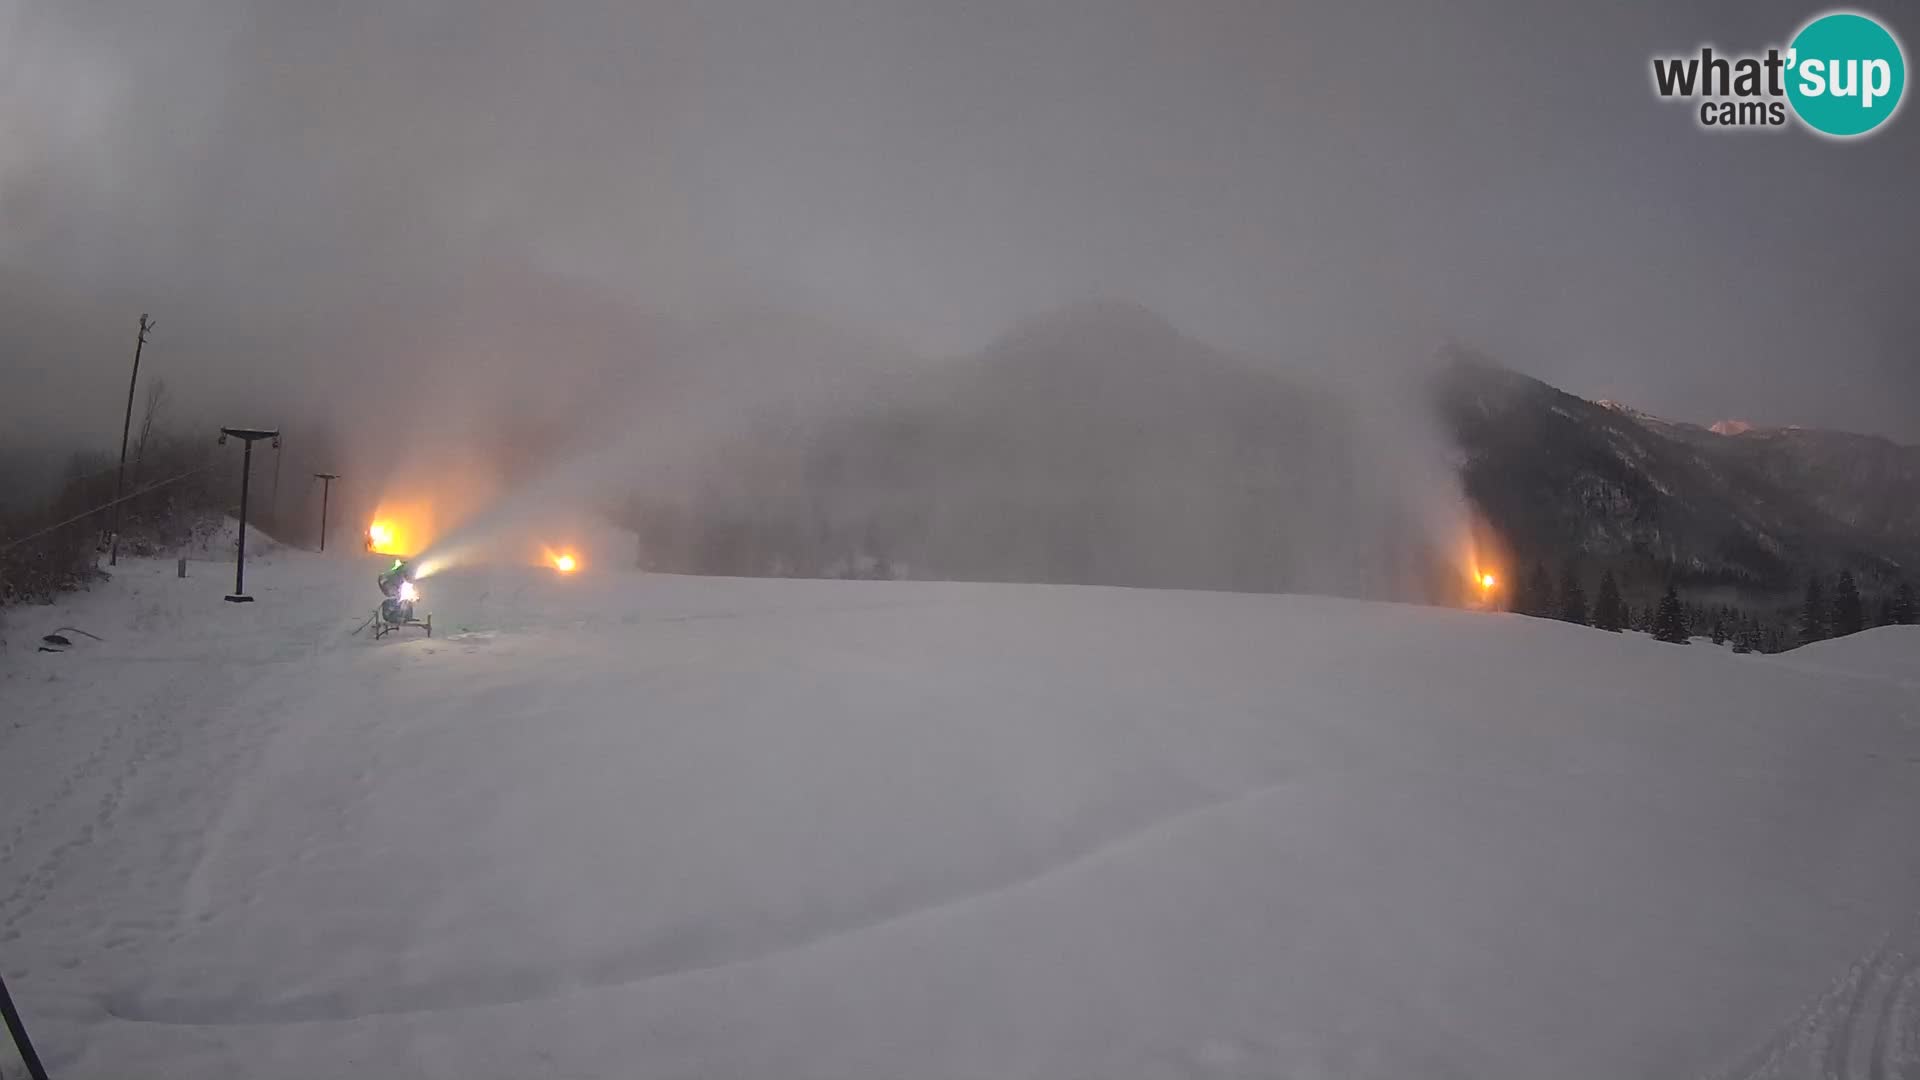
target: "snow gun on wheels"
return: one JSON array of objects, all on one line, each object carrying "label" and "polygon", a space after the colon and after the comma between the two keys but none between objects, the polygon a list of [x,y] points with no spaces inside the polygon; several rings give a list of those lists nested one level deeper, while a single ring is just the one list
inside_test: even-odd
[{"label": "snow gun on wheels", "polygon": [[376,639],[410,626],[426,629],[428,638],[432,636],[431,614],[420,615],[415,608],[419,598],[418,588],[412,576],[414,570],[405,561],[396,559],[392,567],[380,575],[377,580],[384,598],[369,621]]}]

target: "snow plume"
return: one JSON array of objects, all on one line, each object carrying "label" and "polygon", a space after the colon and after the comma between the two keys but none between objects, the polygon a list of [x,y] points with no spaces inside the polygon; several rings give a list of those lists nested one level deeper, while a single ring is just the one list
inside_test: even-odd
[{"label": "snow plume", "polygon": [[555,565],[565,559],[565,570],[602,565],[631,566],[635,555],[629,536],[609,526],[600,495],[608,482],[604,461],[592,457],[562,464],[501,492],[475,513],[458,520],[412,557],[420,579],[461,565],[486,564]]},{"label": "snow plume", "polygon": [[980,353],[931,365],[908,376],[866,381],[824,404],[742,410],[728,437],[632,471],[627,519],[639,534],[643,561],[660,568],[727,575],[880,576],[1326,593],[1388,599],[1454,601],[1471,559],[1452,451],[1436,427],[1423,369],[1354,358],[1316,374],[1215,350],[1135,304],[1078,304],[1023,322]]},{"label": "snow plume", "polygon": [[504,370],[532,386],[498,379],[473,386],[451,379],[452,401],[422,394],[422,412],[432,425],[398,433],[396,443],[412,448],[384,472],[382,499],[433,503],[425,544],[412,553],[429,572],[466,562],[549,563],[569,551],[586,567],[633,566],[639,557],[630,529],[646,523],[633,508],[683,496],[732,475],[775,439],[868,409],[884,398],[887,379],[918,369],[916,358],[888,344],[774,307],[751,306],[707,318],[668,320],[629,315],[611,324],[626,328],[589,353],[553,352],[549,343],[527,339],[514,359]]},{"label": "snow plume", "polygon": [[1326,375],[1332,392],[1347,412],[1356,459],[1351,485],[1325,509],[1339,525],[1333,533],[1317,538],[1327,549],[1347,554],[1347,573],[1311,591],[1458,605],[1476,598],[1479,575],[1496,562],[1484,526],[1478,522],[1462,491],[1459,451],[1434,405],[1432,380],[1445,356],[1430,359],[1410,350],[1403,356],[1377,353],[1348,362]]}]

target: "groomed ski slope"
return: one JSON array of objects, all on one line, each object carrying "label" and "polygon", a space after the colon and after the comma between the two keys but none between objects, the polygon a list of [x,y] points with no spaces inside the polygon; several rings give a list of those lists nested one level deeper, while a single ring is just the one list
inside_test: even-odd
[{"label": "groomed ski slope", "polygon": [[[57,1078],[900,1078],[1920,1077],[1920,629],[1894,628],[1770,659],[1502,616],[1313,598],[1026,586],[703,579],[513,568],[453,570],[422,583],[440,637],[349,637],[376,599],[372,560],[279,552],[250,570],[253,606],[224,605],[225,569],[139,563],[64,608],[9,610],[0,709],[0,963]],[[103,635],[60,656],[31,652],[32,637],[64,624]]]}]

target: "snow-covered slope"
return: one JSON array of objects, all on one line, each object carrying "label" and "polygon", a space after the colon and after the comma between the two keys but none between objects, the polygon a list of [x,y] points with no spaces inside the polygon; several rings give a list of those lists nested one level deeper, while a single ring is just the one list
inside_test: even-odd
[{"label": "snow-covered slope", "polygon": [[1920,626],[1891,626],[1872,629],[1841,639],[1818,642],[1779,656],[1778,663],[1811,671],[1843,673],[1859,677],[1889,681],[1915,691],[1920,691]]},{"label": "snow-covered slope", "polygon": [[60,1078],[154,1077],[1469,1077],[1886,1076],[1919,1070],[1920,695],[1905,670],[1920,644],[1889,630],[1784,658],[1737,656],[1519,618],[1311,598],[1025,586],[697,579],[508,569],[450,570],[423,583],[439,636],[374,642],[347,635],[376,599],[369,560],[281,554],[248,573],[256,605],[223,605],[218,575],[139,563],[68,611],[10,612],[103,635],[60,656],[16,651],[0,660],[0,965]]}]

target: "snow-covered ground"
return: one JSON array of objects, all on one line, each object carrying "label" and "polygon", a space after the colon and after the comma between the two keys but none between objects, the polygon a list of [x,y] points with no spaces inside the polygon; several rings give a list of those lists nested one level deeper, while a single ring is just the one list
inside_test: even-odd
[{"label": "snow-covered ground", "polygon": [[[456,568],[422,583],[438,636],[350,637],[376,599],[374,559],[276,552],[248,572],[255,605],[225,605],[225,570],[139,562],[63,609],[11,610],[0,686],[0,965],[58,1079],[148,1077],[1158,1078],[1163,1077],[1916,1077],[1920,1068],[1920,628],[1891,628],[1774,659],[1671,646],[1522,618],[1299,597],[924,583],[708,580],[600,572]],[[32,637],[65,624],[104,636],[59,655],[31,652]]]}]

